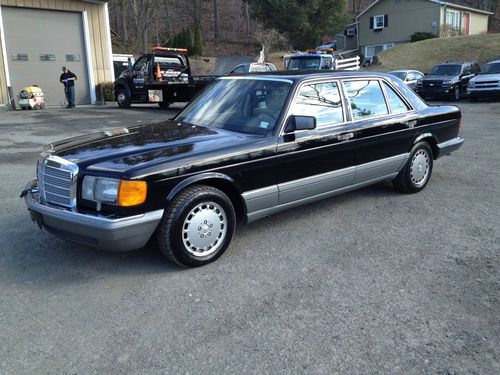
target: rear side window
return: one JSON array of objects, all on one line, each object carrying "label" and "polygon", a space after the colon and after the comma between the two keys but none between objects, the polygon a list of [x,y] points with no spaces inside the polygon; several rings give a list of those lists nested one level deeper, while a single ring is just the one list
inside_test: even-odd
[{"label": "rear side window", "polygon": [[355,81],[345,81],[344,84],[347,94],[350,100],[350,103],[354,120],[369,118],[388,114],[389,113],[382,90],[378,81],[374,80],[357,80]]},{"label": "rear side window", "polygon": [[392,113],[401,113],[409,111],[410,109],[407,105],[399,96],[388,84],[384,82],[383,84]]},{"label": "rear side window", "polygon": [[330,125],[344,122],[344,117],[342,107],[342,102],[339,87],[337,82],[329,82],[325,83],[321,83],[308,85],[302,87],[293,108],[293,115],[313,116],[316,117],[318,127]]}]

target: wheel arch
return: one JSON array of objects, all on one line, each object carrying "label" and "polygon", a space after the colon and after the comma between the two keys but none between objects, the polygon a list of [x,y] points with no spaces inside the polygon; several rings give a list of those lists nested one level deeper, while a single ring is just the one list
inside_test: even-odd
[{"label": "wheel arch", "polygon": [[174,187],[169,193],[166,198],[166,204],[168,204],[183,190],[195,184],[201,184],[211,186],[220,190],[226,194],[233,204],[238,219],[243,219],[246,214],[246,206],[242,196],[233,179],[225,174],[212,172],[210,173],[205,173],[187,178]]},{"label": "wheel arch", "polygon": [[114,88],[115,100],[116,98],[117,94],[121,89],[125,90],[126,94],[130,99],[131,95],[131,91],[129,85],[123,80],[119,80],[114,83]]},{"label": "wheel arch", "polygon": [[436,136],[429,132],[428,132],[420,134],[416,137],[415,138],[413,142],[412,147],[419,142],[423,141],[428,143],[431,148],[434,160],[438,158],[439,153],[439,149],[437,145],[438,143]]}]

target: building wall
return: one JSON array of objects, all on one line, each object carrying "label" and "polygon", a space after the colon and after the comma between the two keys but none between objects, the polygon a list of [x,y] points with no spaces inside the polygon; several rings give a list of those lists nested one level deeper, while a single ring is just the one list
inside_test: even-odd
[{"label": "building wall", "polygon": [[[439,5],[426,0],[383,0],[375,5],[359,18],[359,30],[360,46],[364,46],[377,44],[396,43],[406,42],[410,40],[411,35],[416,32],[429,32],[438,35],[440,18]],[[370,18],[377,15],[388,15],[388,26],[380,31],[375,31],[370,28]]]},{"label": "building wall", "polygon": [[[107,22],[105,8],[105,4],[100,4],[76,0],[0,0],[0,6],[15,6],[39,9],[75,11],[80,12],[87,11],[90,50],[93,73],[94,84],[108,82],[113,79],[112,72],[111,58],[108,52],[108,37],[106,28]],[[0,105],[5,104],[8,100],[3,56],[0,52]]]}]

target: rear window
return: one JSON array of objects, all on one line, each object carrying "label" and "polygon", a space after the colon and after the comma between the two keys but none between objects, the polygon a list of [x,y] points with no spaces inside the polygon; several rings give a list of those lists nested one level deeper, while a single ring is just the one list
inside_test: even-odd
[{"label": "rear window", "polygon": [[354,120],[358,120],[368,118],[384,115],[389,113],[382,90],[378,81],[374,80],[357,80],[355,81],[345,81],[344,85],[350,100],[351,107]]}]

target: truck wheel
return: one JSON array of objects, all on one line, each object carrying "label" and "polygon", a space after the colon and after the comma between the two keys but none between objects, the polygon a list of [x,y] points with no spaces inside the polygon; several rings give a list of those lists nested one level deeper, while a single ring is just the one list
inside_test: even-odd
[{"label": "truck wheel", "polygon": [[131,104],[129,99],[125,91],[126,90],[121,90],[116,93],[117,102],[120,108],[129,108]]},{"label": "truck wheel", "polygon": [[460,88],[458,85],[457,87],[455,87],[453,94],[453,98],[455,101],[459,101],[461,99],[461,95]]},{"label": "truck wheel", "polygon": [[220,257],[228,247],[232,239],[236,224],[236,216],[232,202],[221,190],[205,185],[195,185],[185,189],[174,199],[166,210],[157,230],[157,241],[160,249],[167,259],[186,267],[198,267],[209,263]]},{"label": "truck wheel", "polygon": [[428,143],[424,142],[418,142],[412,149],[405,165],[393,181],[394,188],[399,191],[405,193],[416,193],[424,189],[430,178],[432,173],[433,163],[433,156],[432,151]]},{"label": "truck wheel", "polygon": [[168,109],[171,104],[171,103],[167,101],[168,102],[159,102],[158,104],[160,108],[164,109]]}]

